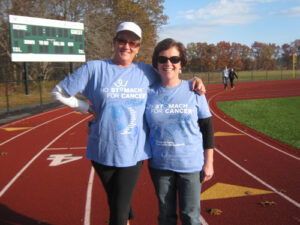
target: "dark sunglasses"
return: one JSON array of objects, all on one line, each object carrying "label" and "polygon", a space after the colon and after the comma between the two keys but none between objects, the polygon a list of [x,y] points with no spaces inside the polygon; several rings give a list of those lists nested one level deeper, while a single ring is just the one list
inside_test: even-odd
[{"label": "dark sunglasses", "polygon": [[118,44],[121,48],[122,47],[126,45],[128,43],[130,48],[135,48],[139,46],[140,46],[140,42],[136,41],[128,41],[124,39],[119,38],[115,38],[115,40]]},{"label": "dark sunglasses", "polygon": [[180,62],[181,61],[181,57],[177,56],[173,56],[169,58],[164,56],[158,56],[158,63],[162,63],[160,64],[166,63],[169,59],[171,63],[176,64]]}]

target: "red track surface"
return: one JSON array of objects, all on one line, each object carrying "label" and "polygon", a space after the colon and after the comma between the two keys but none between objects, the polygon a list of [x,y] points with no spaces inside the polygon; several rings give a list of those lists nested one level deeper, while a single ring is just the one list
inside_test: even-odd
[{"label": "red track surface", "polygon": [[[0,224],[22,224],[26,225],[41,224],[64,225],[86,225],[107,224],[108,214],[108,208],[104,191],[97,176],[92,173],[90,162],[84,157],[86,139],[85,126],[88,116],[83,116],[66,108],[62,108],[10,123],[0,127]],[[216,137],[215,168],[215,175],[213,179],[203,185],[202,196],[206,196],[207,200],[202,201],[202,218],[203,224],[216,225],[300,225],[300,151],[287,146],[261,134],[243,126],[225,115],[217,107],[215,102],[229,100],[278,97],[300,96],[300,80],[239,83],[234,91],[224,91],[222,85],[207,85],[208,92],[207,96],[213,116]],[[137,186],[132,204],[137,218],[130,223],[134,225],[155,225],[158,208],[156,199],[147,168],[146,162]],[[223,212],[219,215],[211,215],[206,212],[210,208],[218,209]],[[258,204],[267,201],[273,204],[264,207]],[[270,193],[257,193],[256,188]],[[227,188],[227,184],[234,185]]]}]

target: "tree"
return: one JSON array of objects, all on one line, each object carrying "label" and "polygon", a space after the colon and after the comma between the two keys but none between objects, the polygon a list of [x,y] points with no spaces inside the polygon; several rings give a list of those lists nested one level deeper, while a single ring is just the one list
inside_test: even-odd
[{"label": "tree", "polygon": [[[23,67],[21,63],[10,63],[10,49],[9,36],[8,32],[9,28],[8,17],[10,14],[59,20],[64,20],[84,23],[85,29],[85,48],[87,60],[109,58],[111,58],[113,53],[113,38],[117,27],[120,22],[127,21],[133,21],[140,25],[143,31],[143,36],[141,49],[137,61],[144,61],[150,63],[154,46],[155,46],[157,38],[157,33],[160,28],[167,20],[167,16],[163,14],[163,6],[164,0],[21,0],[0,0],[0,55],[1,59],[0,63],[5,63],[5,71],[0,71],[0,79],[4,79],[3,74],[20,74],[12,71],[18,69],[22,71]],[[32,63],[30,70],[30,78],[34,79],[41,75],[45,78],[54,78],[55,75],[64,76],[68,74],[68,63],[60,63],[64,68],[56,68],[57,63]],[[75,67],[81,64],[76,62]],[[13,80],[18,78],[14,75]]]},{"label": "tree", "polygon": [[237,43],[232,43],[231,48],[231,53],[229,65],[230,68],[235,68],[235,70],[241,70],[243,66],[242,57],[242,52],[243,48],[241,44]]},{"label": "tree", "polygon": [[200,43],[192,43],[188,44],[187,49],[187,56],[190,61],[187,67],[187,69],[195,71],[199,71],[203,72],[207,71],[211,71],[215,69],[216,47],[212,44],[208,45],[207,43],[202,43],[198,42]]},{"label": "tree", "polygon": [[283,46],[282,44],[282,52],[283,50],[282,56],[283,66],[287,69],[291,69],[292,67],[292,60],[293,50],[292,46],[288,44],[284,44]]},{"label": "tree", "polygon": [[276,68],[276,63],[274,59],[275,47],[274,49],[275,44],[271,44],[267,45],[268,44],[258,42],[254,42],[254,43],[252,46],[252,51],[255,59],[256,69],[261,69],[272,70]]},{"label": "tree", "polygon": [[222,70],[225,66],[229,66],[230,60],[230,56],[231,46],[229,42],[226,42],[222,41],[217,44],[217,54],[216,67],[218,70]]},{"label": "tree", "polygon": [[273,58],[274,54],[274,50],[270,45],[266,45],[262,47],[261,52],[260,60],[261,64],[261,68],[265,70],[274,70],[276,66],[275,64],[275,60]]}]

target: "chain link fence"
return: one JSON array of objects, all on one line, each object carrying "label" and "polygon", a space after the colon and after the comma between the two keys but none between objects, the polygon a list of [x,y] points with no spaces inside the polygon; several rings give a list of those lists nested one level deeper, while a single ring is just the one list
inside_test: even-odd
[{"label": "chain link fence", "polygon": [[0,116],[6,114],[25,109],[25,108],[32,109],[36,109],[38,108],[42,110],[44,108],[51,105],[54,105],[54,102],[51,97],[51,91],[59,81],[57,80],[43,80],[39,79],[37,80],[28,80],[26,85],[25,80],[13,81],[14,80],[6,81],[0,81]]}]

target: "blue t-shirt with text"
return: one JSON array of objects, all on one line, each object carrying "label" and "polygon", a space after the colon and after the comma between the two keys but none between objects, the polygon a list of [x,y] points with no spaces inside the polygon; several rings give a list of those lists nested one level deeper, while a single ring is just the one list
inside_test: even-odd
[{"label": "blue t-shirt with text", "polygon": [[199,95],[191,90],[191,82],[183,80],[178,86],[169,88],[165,87],[160,84],[156,84],[149,90],[146,108],[146,119],[150,129],[150,139],[152,154],[152,158],[149,162],[149,166],[156,169],[168,170],[185,173],[201,171],[204,163],[204,154],[202,134],[198,125],[198,119],[203,119],[211,116],[207,101],[204,95]]},{"label": "blue t-shirt with text", "polygon": [[127,67],[121,67],[116,65],[110,60],[97,60],[93,61],[89,61],[63,80],[59,85],[71,96],[78,94],[82,94],[90,101],[99,120],[93,120],[91,126],[91,131],[88,137],[86,157],[103,165],[120,167],[135,166],[137,162],[151,157],[151,153],[148,141],[146,139],[148,132],[144,116],[147,94],[149,88],[159,77],[155,71],[150,65],[143,63],[133,63]]}]

